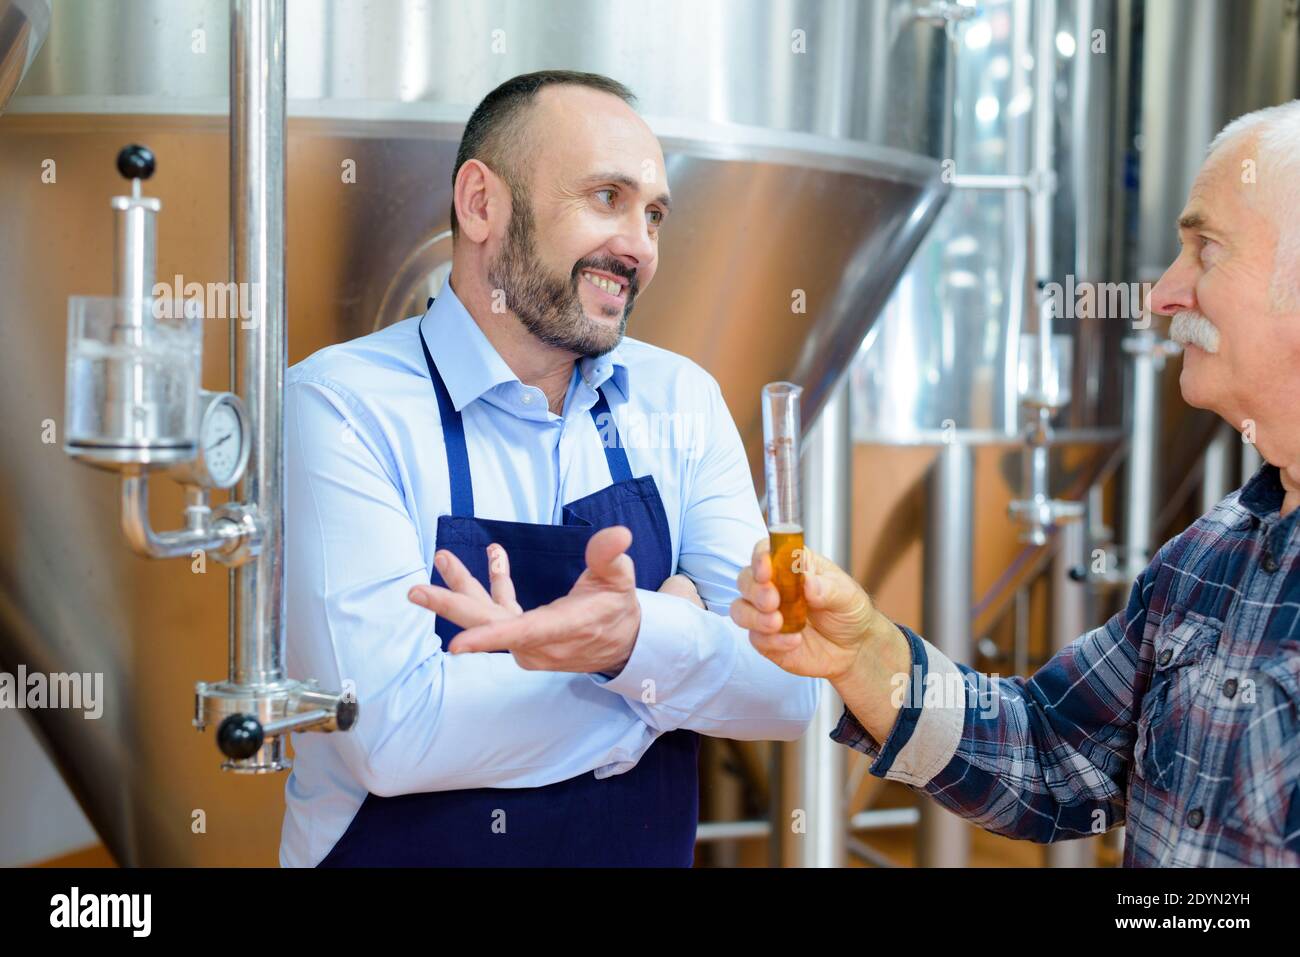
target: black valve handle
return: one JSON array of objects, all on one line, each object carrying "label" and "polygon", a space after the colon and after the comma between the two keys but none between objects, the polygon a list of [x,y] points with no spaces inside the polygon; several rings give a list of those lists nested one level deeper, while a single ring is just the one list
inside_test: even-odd
[{"label": "black valve handle", "polygon": [[154,155],[148,147],[138,144],[132,144],[125,147],[119,152],[116,162],[119,173],[126,179],[138,179],[145,180],[152,176],[156,167],[156,160]]},{"label": "black valve handle", "polygon": [[243,714],[233,714],[223,720],[217,731],[217,739],[218,747],[225,756],[233,760],[242,760],[252,757],[263,747],[264,735],[261,723],[254,716]]},{"label": "black valve handle", "polygon": [[354,695],[344,694],[340,701],[336,713],[336,725],[339,731],[349,731],[354,725],[359,715],[359,704]]}]

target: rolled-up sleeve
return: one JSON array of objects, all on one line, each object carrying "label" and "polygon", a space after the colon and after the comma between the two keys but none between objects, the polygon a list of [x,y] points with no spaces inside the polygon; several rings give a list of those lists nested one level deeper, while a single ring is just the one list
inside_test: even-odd
[{"label": "rolled-up sleeve", "polygon": [[1043,843],[1095,835],[1125,821],[1126,780],[1133,759],[1138,703],[1149,674],[1141,655],[1149,596],[1161,558],[1160,554],[1134,583],[1127,606],[1107,622],[1064,647],[1029,678],[991,676],[953,662],[913,631],[902,627],[914,656],[902,708],[885,742],[876,742],[847,709],[831,737],[873,758],[869,772],[922,790],[949,810],[997,834]]},{"label": "rolled-up sleeve", "polygon": [[846,707],[831,739],[875,758],[868,771],[874,775],[916,786],[923,786],[951,761],[959,745],[966,716],[965,694],[960,694],[956,701],[936,695],[926,704],[924,691],[927,687],[964,688],[964,678],[957,666],[933,645],[905,626],[900,629],[908,641],[911,657],[909,672],[896,690],[901,695],[901,706],[893,727],[883,744],[878,744]]}]

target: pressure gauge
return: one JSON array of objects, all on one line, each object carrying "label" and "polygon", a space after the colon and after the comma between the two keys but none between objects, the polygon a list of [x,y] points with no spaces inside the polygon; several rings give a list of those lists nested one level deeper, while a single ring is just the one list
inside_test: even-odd
[{"label": "pressure gauge", "polygon": [[200,418],[198,452],[195,459],[174,468],[171,473],[180,481],[213,489],[225,489],[234,486],[239,480],[247,464],[250,448],[250,437],[246,412],[242,403],[236,395],[228,392],[216,393],[203,390],[200,394]]}]

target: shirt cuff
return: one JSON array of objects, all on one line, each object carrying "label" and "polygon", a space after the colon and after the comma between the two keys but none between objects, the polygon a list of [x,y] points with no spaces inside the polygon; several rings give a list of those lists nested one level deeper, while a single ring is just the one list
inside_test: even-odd
[{"label": "shirt cuff", "polygon": [[898,625],[910,645],[912,665],[898,716],[883,745],[877,743],[846,707],[836,727],[830,734],[832,740],[875,758],[868,770],[874,775],[922,788],[950,763],[957,750],[965,725],[967,692],[964,675],[940,650],[905,626]]},{"label": "shirt cuff", "polygon": [[637,596],[641,606],[640,629],[630,657],[620,672],[612,677],[603,673],[590,674],[592,680],[609,690],[649,706],[664,703],[669,690],[677,686],[685,669],[690,644],[682,640],[682,636],[691,634],[693,627],[693,615],[697,610],[693,605],[679,597],[637,588]]}]

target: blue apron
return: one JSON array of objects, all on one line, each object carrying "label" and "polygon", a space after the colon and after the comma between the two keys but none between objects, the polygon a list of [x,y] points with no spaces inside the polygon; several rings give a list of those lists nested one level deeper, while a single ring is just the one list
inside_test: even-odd
[{"label": "blue apron", "polygon": [[[698,734],[687,729],[661,734],[630,771],[598,780],[592,771],[551,785],[528,788],[481,788],[380,797],[369,793],[347,829],[319,866],[692,866],[698,811]],[[619,524],[629,527],[634,537],[628,553],[635,565],[637,587],[656,591],[671,572],[671,543],[666,515],[653,476],[634,477],[611,416],[606,419],[612,440],[603,442],[613,484],[563,507],[561,526],[475,518],[472,484],[462,418],[454,406],[421,332],[421,344],[438,402],[451,481],[452,513],[438,517],[435,547],[453,552],[486,589],[489,585],[486,545],[497,541],[507,552],[518,603],[526,611],[566,595],[584,570],[587,540],[599,529]],[[440,615],[434,628],[446,648],[461,628]],[[600,433],[610,405],[600,389],[591,413]],[[445,585],[435,567],[430,582]]]}]

